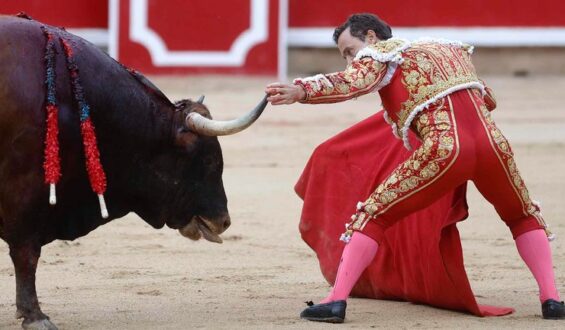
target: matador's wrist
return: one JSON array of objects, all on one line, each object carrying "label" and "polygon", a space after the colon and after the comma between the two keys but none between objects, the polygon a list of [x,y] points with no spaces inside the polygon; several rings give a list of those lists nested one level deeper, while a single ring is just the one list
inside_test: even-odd
[{"label": "matador's wrist", "polygon": [[300,79],[295,79],[293,83],[293,84],[296,88],[296,91],[297,97],[296,101],[302,103],[306,102],[308,100],[308,96],[307,87]]},{"label": "matador's wrist", "polygon": [[303,87],[299,85],[295,85],[297,90],[297,97],[296,101],[298,102],[302,102],[306,100],[307,96],[307,94]]}]

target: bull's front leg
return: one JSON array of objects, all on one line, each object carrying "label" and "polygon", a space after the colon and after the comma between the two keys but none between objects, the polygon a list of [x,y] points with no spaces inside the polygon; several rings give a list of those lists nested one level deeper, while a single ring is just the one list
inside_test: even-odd
[{"label": "bull's front leg", "polygon": [[56,330],[57,328],[41,310],[39,304],[37,296],[35,283],[37,266],[41,251],[41,245],[34,242],[26,242],[26,243],[15,245],[10,245],[10,255],[15,268],[16,286],[16,305],[17,307],[16,318],[25,318],[21,325],[25,329],[35,329]]}]

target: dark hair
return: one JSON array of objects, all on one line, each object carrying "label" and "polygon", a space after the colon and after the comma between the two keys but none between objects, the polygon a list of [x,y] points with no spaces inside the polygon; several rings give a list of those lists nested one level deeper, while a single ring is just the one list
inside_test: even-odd
[{"label": "dark hair", "polygon": [[339,36],[349,27],[351,35],[365,42],[366,35],[369,30],[373,30],[378,38],[381,40],[385,40],[392,37],[392,32],[390,26],[376,15],[367,13],[352,14],[343,24],[335,29],[333,36],[333,41],[337,44]]}]

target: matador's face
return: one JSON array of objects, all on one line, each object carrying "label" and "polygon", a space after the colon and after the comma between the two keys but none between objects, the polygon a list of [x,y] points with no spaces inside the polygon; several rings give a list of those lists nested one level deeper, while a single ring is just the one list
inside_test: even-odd
[{"label": "matador's face", "polygon": [[343,31],[339,37],[337,42],[337,46],[342,56],[347,62],[348,66],[352,62],[356,55],[359,51],[367,46],[375,43],[380,40],[376,36],[375,32],[371,30],[368,31],[365,37],[365,40],[361,40],[361,39],[352,35],[349,27]]}]

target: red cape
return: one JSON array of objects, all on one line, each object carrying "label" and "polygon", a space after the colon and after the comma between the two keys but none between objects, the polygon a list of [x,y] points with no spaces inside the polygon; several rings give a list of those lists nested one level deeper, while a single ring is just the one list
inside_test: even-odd
[{"label": "red cape", "polygon": [[[466,198],[466,185],[462,185],[430,206],[407,217],[387,230],[385,241],[380,245],[376,258],[363,274],[352,292],[353,296],[371,298],[409,301],[454,310],[468,312],[478,316],[493,316],[504,315],[514,312],[511,308],[478,305],[471,289],[464,267],[461,243],[456,223],[468,217]],[[390,126],[384,121],[381,111],[321,144],[314,152],[295,187],[296,192],[304,201],[299,229],[303,239],[317,254],[323,275],[329,283],[333,285],[344,244],[338,240],[358,201],[364,201],[379,183],[387,177],[397,165],[406,159],[410,154],[392,134]],[[420,142],[411,136],[413,146],[417,147]]]}]

